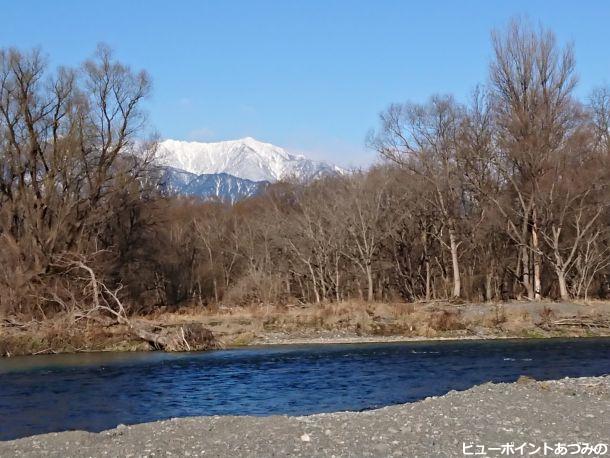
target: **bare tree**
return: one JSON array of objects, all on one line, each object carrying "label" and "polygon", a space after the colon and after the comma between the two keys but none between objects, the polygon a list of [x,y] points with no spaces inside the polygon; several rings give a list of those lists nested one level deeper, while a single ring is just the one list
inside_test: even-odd
[{"label": "bare tree", "polygon": [[421,196],[429,199],[429,203],[435,207],[442,218],[442,225],[448,236],[448,240],[440,238],[440,242],[450,251],[452,264],[453,280],[453,297],[459,297],[461,293],[461,281],[459,261],[459,248],[462,243],[459,239],[460,221],[464,213],[462,202],[462,185],[458,159],[458,137],[462,114],[462,108],[449,96],[433,96],[426,105],[409,104],[393,105],[381,116],[382,127],[379,133],[371,139],[371,143],[381,155],[424,178],[433,191],[430,197]]},{"label": "bare tree", "polygon": [[66,68],[50,75],[40,52],[22,53],[16,50],[0,50],[0,157],[3,163],[0,178],[0,235],[19,252],[15,275],[4,275],[15,280],[8,288],[25,292],[42,276],[54,274],[49,262],[63,252],[84,252],[97,249],[99,230],[112,215],[113,196],[141,178],[149,162],[149,153],[155,148],[146,143],[135,144],[135,135],[141,128],[145,119],[139,104],[149,91],[150,85],[146,72],[135,74],[128,68],[114,61],[108,48],[100,47],[95,58],[85,64],[81,73]]},{"label": "bare tree", "polygon": [[548,172],[551,161],[564,144],[575,124],[575,113],[572,93],[576,83],[574,58],[571,46],[560,50],[552,32],[542,29],[537,31],[524,22],[513,20],[505,32],[494,32],[492,38],[494,57],[490,67],[490,81],[493,99],[494,121],[496,127],[495,142],[498,148],[494,160],[494,166],[514,197],[509,200],[493,199],[507,220],[510,235],[518,245],[520,250],[522,281],[529,299],[539,299],[541,295],[541,271],[539,207],[537,200],[541,192],[541,181]]}]

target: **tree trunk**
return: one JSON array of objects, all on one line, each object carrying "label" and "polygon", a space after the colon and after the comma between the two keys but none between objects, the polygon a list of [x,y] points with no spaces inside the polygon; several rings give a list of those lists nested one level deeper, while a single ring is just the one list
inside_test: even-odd
[{"label": "tree trunk", "polygon": [[340,302],[341,295],[340,292],[340,275],[338,257],[337,257],[335,261],[335,267],[336,287],[336,299],[337,303]]},{"label": "tree trunk", "polygon": [[361,283],[359,277],[356,281],[359,300],[362,301],[364,300],[364,296]]},{"label": "tree trunk", "polygon": [[488,303],[489,302],[493,299],[493,292],[492,287],[493,273],[489,270],[486,275],[485,290],[485,299]]},{"label": "tree trunk", "polygon": [[425,264],[426,272],[426,276],[425,293],[426,301],[430,301],[431,299],[431,274],[430,263],[429,259],[426,258]]},{"label": "tree trunk", "polygon": [[374,299],[374,286],[373,281],[372,270],[370,264],[366,264],[366,271],[368,287],[368,292],[367,301],[371,303]]},{"label": "tree trunk", "polygon": [[556,271],[558,279],[560,294],[561,299],[565,301],[569,300],[570,296],[567,289],[566,278],[565,272],[561,269],[557,269]]},{"label": "tree trunk", "polygon": [[321,297],[322,301],[326,301],[327,297],[327,291],[326,284],[324,276],[323,268],[319,266],[318,272],[319,270],[319,281],[321,289],[322,294]]},{"label": "tree trunk", "polygon": [[538,301],[541,300],[541,258],[539,252],[539,246],[537,225],[536,218],[536,211],[534,210],[533,214],[532,237],[533,254],[534,274],[534,299]]},{"label": "tree trunk", "polygon": [[534,300],[534,291],[531,280],[530,275],[530,263],[529,248],[526,246],[522,246],[522,266],[523,270],[522,281],[523,284],[526,289],[528,300]]},{"label": "tree trunk", "polygon": [[425,297],[426,301],[431,301],[431,274],[430,261],[428,251],[428,239],[426,231],[422,231],[422,242],[424,253],[424,259],[426,276],[425,291]]},{"label": "tree trunk", "polygon": [[453,297],[460,297],[461,293],[461,282],[459,268],[458,249],[458,245],[454,231],[450,228],[449,232],[451,255],[452,260],[453,280],[454,285],[453,290]]},{"label": "tree trunk", "polygon": [[[489,262],[486,274],[485,291],[485,299],[488,303],[493,299],[494,295],[494,289],[493,282],[495,274],[495,264],[493,256]],[[489,253],[493,255],[490,245]]]},{"label": "tree trunk", "polygon": [[316,303],[320,303],[320,297],[318,289],[317,281],[315,272],[311,264],[311,263],[308,262],[307,264],[309,268],[312,279],[312,284],[314,292],[315,297],[315,301]]},{"label": "tree trunk", "polygon": [[[514,274],[511,278],[511,287],[510,292],[512,297],[514,297],[518,300],[521,300],[522,296],[521,288],[518,286],[522,284],[522,249],[517,249],[517,259]],[[505,268],[503,275],[503,282],[507,282],[506,274],[507,272]],[[504,288],[504,290],[508,291],[508,288]]]},{"label": "tree trunk", "polygon": [[301,292],[301,296],[303,300],[308,300],[308,295],[304,286],[302,279],[300,275],[297,275],[298,285],[299,283],[299,288]]}]

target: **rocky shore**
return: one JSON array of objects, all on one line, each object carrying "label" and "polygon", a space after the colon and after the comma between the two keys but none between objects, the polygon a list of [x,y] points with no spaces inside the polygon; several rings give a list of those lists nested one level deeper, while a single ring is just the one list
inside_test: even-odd
[{"label": "rocky shore", "polygon": [[343,412],[297,417],[276,416],[266,417],[244,417],[218,416],[175,419],[131,426],[122,426],[99,433],[77,431],[48,434],[0,443],[0,456],[92,457],[97,456],[151,457],[168,456],[207,456],[222,457],[251,456],[311,456],[340,457],[361,456],[450,457],[475,455],[482,456],[610,456],[610,376],[539,382],[524,378],[513,384],[486,384],[461,392],[452,391],[443,396],[430,398],[418,402],[362,412]]}]

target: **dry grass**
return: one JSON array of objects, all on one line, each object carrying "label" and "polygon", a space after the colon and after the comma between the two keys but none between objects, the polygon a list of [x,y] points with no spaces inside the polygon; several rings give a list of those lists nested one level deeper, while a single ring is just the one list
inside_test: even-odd
[{"label": "dry grass", "polygon": [[[509,335],[519,336],[549,332],[539,329],[540,322],[531,317],[538,316],[542,306],[536,303],[482,304],[457,305],[443,302],[425,303],[371,303],[353,300],[336,303],[308,304],[228,306],[219,305],[208,307],[195,306],[183,308],[179,314],[169,313],[155,315],[155,320],[163,322],[176,323],[199,321],[210,328],[227,345],[243,345],[275,335],[305,339],[319,335],[364,336],[447,337]],[[548,313],[542,308],[542,314]]]},{"label": "dry grass", "polygon": [[161,321],[175,323],[190,321],[200,321],[209,327],[229,344],[241,344],[245,340],[250,341],[259,336],[271,333],[306,336],[313,333],[332,332],[364,336],[369,335],[429,335],[431,329],[435,332],[461,330],[466,327],[458,318],[459,312],[450,311],[431,314],[425,304],[385,303],[371,303],[359,301],[344,301],[346,302],[300,305],[258,305],[227,307],[217,306],[213,308],[190,307],[182,310],[180,314],[158,314],[154,318]]},{"label": "dry grass", "polygon": [[[289,341],[293,339],[306,340],[310,338],[339,336],[356,338],[360,336],[447,337],[457,338],[467,336],[491,337],[496,336],[537,337],[567,335],[584,335],[582,329],[554,329],[547,324],[557,318],[579,315],[610,317],[610,303],[591,305],[523,303],[458,305],[440,302],[411,304],[350,301],[339,303],[270,305],[227,306],[220,304],[205,306],[193,304],[173,312],[162,311],[140,318],[140,321],[167,326],[199,323],[208,329],[226,346],[243,345],[264,341]],[[121,325],[105,327],[97,323],[86,325],[65,316],[48,321],[43,325],[30,327],[26,330],[0,325],[0,355],[7,355],[111,349],[120,350],[144,350],[146,346],[132,338]],[[595,331],[601,336],[604,329]]]},{"label": "dry grass", "polygon": [[71,317],[67,315],[61,315],[41,323],[31,322],[25,327],[4,326],[0,327],[0,356],[10,356],[55,353],[69,353],[87,351],[97,351],[110,349],[125,350],[144,350],[145,346],[131,338],[123,326],[105,327],[89,323],[77,322]]},{"label": "dry grass", "polygon": [[550,322],[556,318],[556,315],[552,308],[549,307],[545,305],[539,313],[540,321],[541,323],[546,325],[550,324]]},{"label": "dry grass", "polygon": [[432,313],[429,317],[428,326],[435,331],[451,331],[463,329],[465,328],[465,324],[462,319],[460,311],[446,310],[441,310]]},{"label": "dry grass", "polygon": [[485,325],[492,327],[500,327],[509,320],[506,314],[504,306],[500,305],[494,305],[492,311],[486,315],[485,321]]}]

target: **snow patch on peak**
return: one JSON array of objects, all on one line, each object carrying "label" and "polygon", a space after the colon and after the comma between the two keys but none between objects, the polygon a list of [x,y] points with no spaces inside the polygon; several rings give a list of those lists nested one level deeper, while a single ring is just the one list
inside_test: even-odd
[{"label": "snow patch on peak", "polygon": [[292,154],[282,148],[269,143],[262,142],[251,137],[235,140],[207,143],[182,141],[169,139],[160,143],[160,160],[161,164],[196,174],[208,174],[227,173],[237,177],[254,181],[266,181],[273,182],[293,178],[306,181],[330,174],[344,174],[344,170],[334,165],[323,162],[310,160],[301,155]]}]

